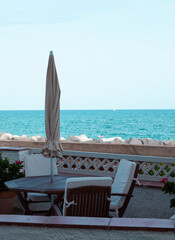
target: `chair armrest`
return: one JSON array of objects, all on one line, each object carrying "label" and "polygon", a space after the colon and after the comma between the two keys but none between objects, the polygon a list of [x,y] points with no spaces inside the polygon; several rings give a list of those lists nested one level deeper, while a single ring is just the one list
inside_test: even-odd
[{"label": "chair armrest", "polygon": [[62,214],[59,208],[56,204],[53,204],[52,207],[52,215],[58,216],[62,216]]},{"label": "chair armrest", "polygon": [[133,197],[133,195],[131,194],[117,193],[111,193],[111,196],[122,196],[129,197]]}]

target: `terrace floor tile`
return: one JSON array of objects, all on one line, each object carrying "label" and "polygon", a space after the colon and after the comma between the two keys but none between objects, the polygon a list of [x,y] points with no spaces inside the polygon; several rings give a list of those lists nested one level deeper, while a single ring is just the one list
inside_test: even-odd
[{"label": "terrace floor tile", "polygon": [[0,225],[8,225],[12,224],[12,225],[29,226],[42,226],[44,227],[46,222],[47,222],[49,217],[43,216],[38,216],[22,215],[0,215]]},{"label": "terrace floor tile", "polygon": [[142,230],[159,231],[174,231],[174,225],[172,220],[166,219],[155,219],[137,218],[112,218],[110,222],[109,228],[113,229],[128,230]]},{"label": "terrace floor tile", "polygon": [[107,229],[109,225],[110,221],[110,218],[99,218],[81,217],[75,217],[53,216],[49,218],[46,224],[46,226],[51,227],[62,227],[87,228],[94,228]]}]

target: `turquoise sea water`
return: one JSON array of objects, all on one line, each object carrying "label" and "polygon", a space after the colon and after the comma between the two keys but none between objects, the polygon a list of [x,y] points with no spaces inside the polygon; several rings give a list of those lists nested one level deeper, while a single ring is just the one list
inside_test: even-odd
[{"label": "turquoise sea water", "polygon": [[[60,128],[61,132],[61,137],[67,138],[71,135],[79,135],[84,134],[90,138],[98,138],[99,135],[104,135],[102,136],[106,138],[115,137],[121,137],[124,139],[128,139],[132,137],[139,138],[150,138],[160,140],[166,140],[173,139],[175,142],[175,110],[115,110],[117,111],[109,110],[61,110]],[[45,136],[45,126],[44,111],[0,111],[0,131],[3,133],[8,132],[14,135],[27,135],[28,137],[38,135]]]}]

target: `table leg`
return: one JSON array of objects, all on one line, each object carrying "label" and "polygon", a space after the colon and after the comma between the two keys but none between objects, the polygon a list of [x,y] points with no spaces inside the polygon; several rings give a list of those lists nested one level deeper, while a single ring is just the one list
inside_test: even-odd
[{"label": "table leg", "polygon": [[51,216],[53,212],[53,207],[52,209],[53,204],[54,204],[58,205],[59,201],[60,203],[63,198],[64,194],[65,193],[59,193],[59,194],[54,201],[47,215],[50,216]]},{"label": "table leg", "polygon": [[61,202],[62,198],[63,200],[64,193],[60,193],[54,201],[54,204],[59,204],[57,203]]},{"label": "table leg", "polygon": [[32,213],[28,207],[28,204],[23,197],[21,193],[22,192],[17,192],[17,195],[25,211],[25,215],[32,215]]}]

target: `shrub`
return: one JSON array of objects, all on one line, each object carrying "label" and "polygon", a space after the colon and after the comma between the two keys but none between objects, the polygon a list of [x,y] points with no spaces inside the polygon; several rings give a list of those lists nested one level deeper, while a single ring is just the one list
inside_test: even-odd
[{"label": "shrub", "polygon": [[[165,193],[169,193],[170,195],[174,195],[175,196],[175,186],[175,182],[173,182],[167,181],[167,177],[165,180],[166,181],[161,181],[164,182],[164,185],[162,188],[162,192],[163,190]],[[173,198],[170,200],[170,205],[171,209],[173,207],[175,207],[175,197]]]},{"label": "shrub", "polygon": [[14,163],[10,163],[8,158],[5,157],[3,160],[2,155],[2,153],[0,153],[0,191],[8,190],[4,184],[4,182],[16,179],[22,177],[24,177],[24,175],[22,171],[23,165],[21,161],[15,161]]}]

